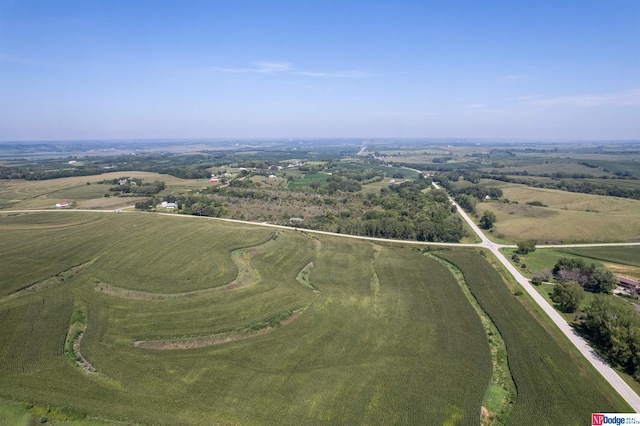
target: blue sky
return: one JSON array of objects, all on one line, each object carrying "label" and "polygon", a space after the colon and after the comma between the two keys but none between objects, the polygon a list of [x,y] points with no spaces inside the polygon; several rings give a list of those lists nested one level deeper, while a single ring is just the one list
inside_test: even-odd
[{"label": "blue sky", "polygon": [[421,137],[510,138],[575,140],[640,139],[640,1],[518,1],[301,1],[187,1],[60,1],[0,0],[0,140],[179,138],[376,137]]}]

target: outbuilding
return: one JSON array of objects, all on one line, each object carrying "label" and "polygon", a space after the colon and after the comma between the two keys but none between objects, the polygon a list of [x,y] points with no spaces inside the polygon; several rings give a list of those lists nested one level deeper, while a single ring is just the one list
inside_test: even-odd
[{"label": "outbuilding", "polygon": [[167,201],[163,201],[161,204],[162,207],[164,208],[171,209],[175,209],[178,207],[176,203],[168,202]]}]

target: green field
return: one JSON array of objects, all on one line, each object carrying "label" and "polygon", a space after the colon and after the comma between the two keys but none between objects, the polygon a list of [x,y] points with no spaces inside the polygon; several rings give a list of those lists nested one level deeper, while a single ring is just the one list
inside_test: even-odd
[{"label": "green field", "polygon": [[517,425],[534,423],[538,425],[589,424],[591,412],[615,412],[629,409],[618,398],[608,384],[604,383],[595,370],[581,357],[566,349],[569,343],[551,335],[539,321],[524,307],[522,302],[509,290],[496,270],[479,254],[459,251],[438,253],[440,257],[451,262],[461,270],[471,291],[483,309],[493,321],[503,338],[507,348],[509,365],[518,393],[517,402],[507,423]]},{"label": "green field", "polygon": [[293,190],[299,188],[308,188],[313,182],[317,183],[321,186],[324,187],[328,185],[327,179],[329,178],[329,175],[325,173],[315,173],[311,174],[303,174],[299,177],[288,183],[288,189]]},{"label": "green field", "polygon": [[[27,411],[35,422],[42,415],[64,419],[101,418],[143,424],[479,424],[482,400],[492,375],[489,347],[480,319],[445,266],[415,250],[335,237],[312,237],[297,231],[282,231],[188,217],[130,213],[67,213],[0,214],[3,243],[0,249],[0,330],[0,398],[35,406]],[[64,352],[70,323],[87,326],[77,349],[96,372],[75,364],[77,354]],[[307,271],[311,289],[296,280],[302,270]],[[24,417],[12,407],[0,405],[15,420]]]},{"label": "green field", "polygon": [[640,246],[623,246],[619,247],[593,247],[571,248],[561,249],[562,252],[588,258],[617,263],[633,266],[640,267]]}]

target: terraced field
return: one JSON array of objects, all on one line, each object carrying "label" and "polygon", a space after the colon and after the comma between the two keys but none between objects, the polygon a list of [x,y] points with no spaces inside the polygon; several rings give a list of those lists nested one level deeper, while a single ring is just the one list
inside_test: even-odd
[{"label": "terraced field", "polygon": [[445,266],[409,248],[374,245],[369,242],[219,222],[207,219],[134,213],[109,214],[76,212],[67,214],[0,214],[3,243],[0,249],[0,384],[0,398],[34,404],[31,413],[48,412],[42,407],[54,407],[60,418],[94,417],[144,424],[479,424],[482,398],[491,377],[491,364],[486,336],[478,316]]}]

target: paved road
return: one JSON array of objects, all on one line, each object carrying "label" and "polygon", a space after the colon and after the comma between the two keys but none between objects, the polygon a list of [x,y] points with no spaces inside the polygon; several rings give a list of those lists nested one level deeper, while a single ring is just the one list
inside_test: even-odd
[{"label": "paved road", "polygon": [[[640,397],[622,379],[612,368],[608,366],[560,315],[535,289],[530,283],[506,258],[500,251],[501,248],[515,248],[515,245],[498,244],[490,241],[467,214],[450,198],[452,204],[456,205],[458,211],[482,242],[473,244],[421,242],[357,236],[320,231],[301,229],[305,232],[383,242],[394,242],[406,244],[448,246],[482,247],[489,249],[522,286],[532,298],[545,312],[558,327],[561,331],[627,402],[635,412],[640,412]],[[103,212],[108,213],[125,212],[134,206],[124,208],[107,210],[58,209],[38,210],[0,210],[0,213],[57,212]],[[541,245],[536,248],[552,248],[618,246],[640,245],[640,243],[606,243],[602,244]],[[214,219],[229,222],[291,230],[297,228],[272,224],[220,218],[200,217],[204,219]],[[173,213],[161,213],[159,214],[180,218],[197,218],[197,216],[181,215]],[[435,182],[433,185],[438,188]]]},{"label": "paved road", "polygon": [[[561,331],[585,357],[602,375],[609,383],[627,402],[635,412],[640,412],[640,398],[628,384],[607,364],[599,356],[588,344],[585,340],[581,338],[569,324],[547,301],[533,286],[506,258],[499,249],[507,246],[493,243],[489,240],[463,210],[452,200],[450,201],[457,206],[457,210],[482,241],[478,246],[484,247],[490,250],[534,300],[544,311],[558,327]],[[640,243],[621,243],[619,244],[581,244],[536,246],[549,248],[558,247],[592,247],[607,246],[636,245]],[[435,188],[439,187],[434,183]]]}]

